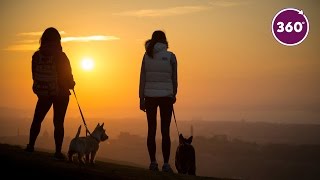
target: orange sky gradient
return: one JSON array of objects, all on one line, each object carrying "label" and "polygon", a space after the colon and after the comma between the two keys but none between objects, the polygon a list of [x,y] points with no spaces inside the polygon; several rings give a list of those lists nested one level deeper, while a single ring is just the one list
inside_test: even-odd
[{"label": "orange sky gradient", "polygon": [[[8,107],[28,110],[32,115],[37,99],[32,90],[31,61],[32,53],[38,49],[41,33],[48,27],[55,27],[61,32],[63,49],[70,60],[76,85],[75,89],[81,106],[86,117],[121,118],[132,118],[145,120],[145,115],[139,108],[138,86],[141,62],[144,52],[144,42],[151,37],[152,32],[159,29],[166,32],[169,44],[169,49],[175,53],[178,61],[178,90],[177,101],[175,105],[177,118],[184,120],[198,119],[207,120],[237,120],[283,122],[320,123],[320,56],[319,52],[320,36],[320,3],[316,0],[273,0],[269,1],[253,0],[169,0],[160,1],[140,0],[131,1],[117,0],[59,0],[53,1],[31,0],[27,1],[9,0],[0,1],[1,26],[0,57],[1,61],[0,82],[0,107]],[[289,7],[302,9],[308,18],[310,25],[309,36],[300,44],[293,47],[286,47],[277,42],[272,35],[271,24],[274,15],[280,10]],[[70,96],[70,102],[67,116],[79,116],[78,108],[74,96]],[[94,69],[86,72],[81,66],[81,60],[86,57],[94,59]]]}]

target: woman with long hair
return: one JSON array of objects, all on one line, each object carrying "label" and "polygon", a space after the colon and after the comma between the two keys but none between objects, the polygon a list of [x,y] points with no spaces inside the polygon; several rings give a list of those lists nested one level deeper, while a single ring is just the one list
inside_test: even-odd
[{"label": "woman with long hair", "polygon": [[61,151],[64,137],[64,122],[65,116],[69,102],[70,90],[74,88],[75,84],[72,73],[70,62],[66,54],[63,52],[61,44],[61,36],[57,29],[50,27],[43,32],[40,41],[40,48],[32,55],[32,65],[33,91],[38,97],[37,103],[35,108],[34,115],[30,130],[29,142],[25,150],[28,152],[33,152],[36,140],[40,132],[41,125],[47,113],[53,105],[53,117],[54,131],[55,151],[54,158],[60,160],[66,159],[64,155]]},{"label": "woman with long hair", "polygon": [[145,46],[146,50],[142,62],[140,76],[139,94],[140,102],[140,109],[145,112],[146,112],[148,125],[147,147],[149,153],[150,161],[149,170],[158,171],[158,163],[156,157],[156,141],[155,141],[157,125],[157,109],[159,106],[161,123],[162,145],[163,162],[162,171],[167,172],[173,172],[173,171],[169,163],[171,144],[170,135],[170,127],[173,105],[176,101],[176,97],[178,84],[177,79],[177,62],[175,54],[172,52],[168,51],[168,44],[166,36],[164,32],[158,30],[153,32],[151,39],[146,41]]}]

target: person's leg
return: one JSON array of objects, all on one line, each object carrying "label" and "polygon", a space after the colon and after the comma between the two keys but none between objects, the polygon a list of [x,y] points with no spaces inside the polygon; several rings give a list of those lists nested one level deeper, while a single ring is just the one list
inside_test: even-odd
[{"label": "person's leg", "polygon": [[30,129],[29,143],[28,146],[29,148],[33,148],[35,144],[35,142],[40,132],[41,127],[41,123],[42,123],[44,119],[52,104],[52,98],[48,97],[39,97],[36,105],[33,120]]},{"label": "person's leg", "polygon": [[148,128],[147,145],[149,154],[151,163],[152,162],[156,162],[156,141],[155,141],[157,125],[157,118],[156,120],[157,112],[157,104],[155,100],[155,98],[146,98],[145,102],[147,119],[148,124]]},{"label": "person's leg", "polygon": [[171,144],[170,133],[170,125],[171,121],[172,113],[173,106],[171,98],[167,97],[163,97],[165,98],[161,98],[161,101],[159,106],[160,108],[161,125],[162,143],[162,151],[163,155],[164,163],[168,163],[170,155]]},{"label": "person's leg", "polygon": [[54,100],[53,104],[54,114],[53,120],[54,126],[54,137],[56,149],[56,153],[61,153],[62,146],[64,135],[64,122],[65,116],[69,101],[69,96],[57,96]]}]

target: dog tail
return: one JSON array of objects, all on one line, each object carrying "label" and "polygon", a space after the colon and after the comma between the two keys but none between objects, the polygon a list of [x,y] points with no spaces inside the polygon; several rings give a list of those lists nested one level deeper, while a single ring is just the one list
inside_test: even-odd
[{"label": "dog tail", "polygon": [[78,138],[80,136],[81,128],[81,124],[79,127],[76,135],[75,138]]}]

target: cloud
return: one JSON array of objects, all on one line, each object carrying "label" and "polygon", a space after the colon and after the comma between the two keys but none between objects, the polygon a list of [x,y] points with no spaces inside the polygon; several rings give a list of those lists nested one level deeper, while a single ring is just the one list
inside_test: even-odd
[{"label": "cloud", "polygon": [[143,17],[157,17],[170,16],[188,14],[203,11],[204,11],[210,8],[209,6],[204,6],[198,5],[200,6],[186,6],[174,7],[162,9],[147,9],[132,11],[127,11],[118,13],[114,13],[113,15],[124,16]]},{"label": "cloud", "polygon": [[[12,45],[2,50],[11,51],[28,51],[37,49],[39,46],[39,40],[43,32],[27,32],[23,33],[20,33],[16,35],[20,37],[18,38],[28,38],[16,42],[16,43]],[[94,35],[90,36],[80,36],[74,37],[76,36],[70,36],[62,37],[61,40],[62,43],[73,42],[80,42],[99,41],[105,41],[118,40],[121,38],[114,36],[97,35]],[[61,30],[60,34],[65,34],[65,32]]]},{"label": "cloud", "polygon": [[143,17],[163,17],[170,16],[181,15],[199,12],[205,11],[213,8],[214,7],[223,7],[227,8],[228,7],[232,7],[244,4],[247,2],[240,0],[212,0],[203,5],[185,6],[171,7],[160,9],[143,9],[139,10],[127,11],[117,13],[113,13],[113,15],[122,16]]},{"label": "cloud", "polygon": [[239,0],[214,0],[208,3],[212,6],[227,7],[232,7],[241,5],[246,3],[245,1]]},{"label": "cloud", "polygon": [[97,41],[104,41],[119,40],[119,38],[115,36],[106,36],[100,35],[97,35],[93,36],[88,36],[72,37],[65,37],[61,39],[61,42],[68,42],[75,41],[80,42]]}]

